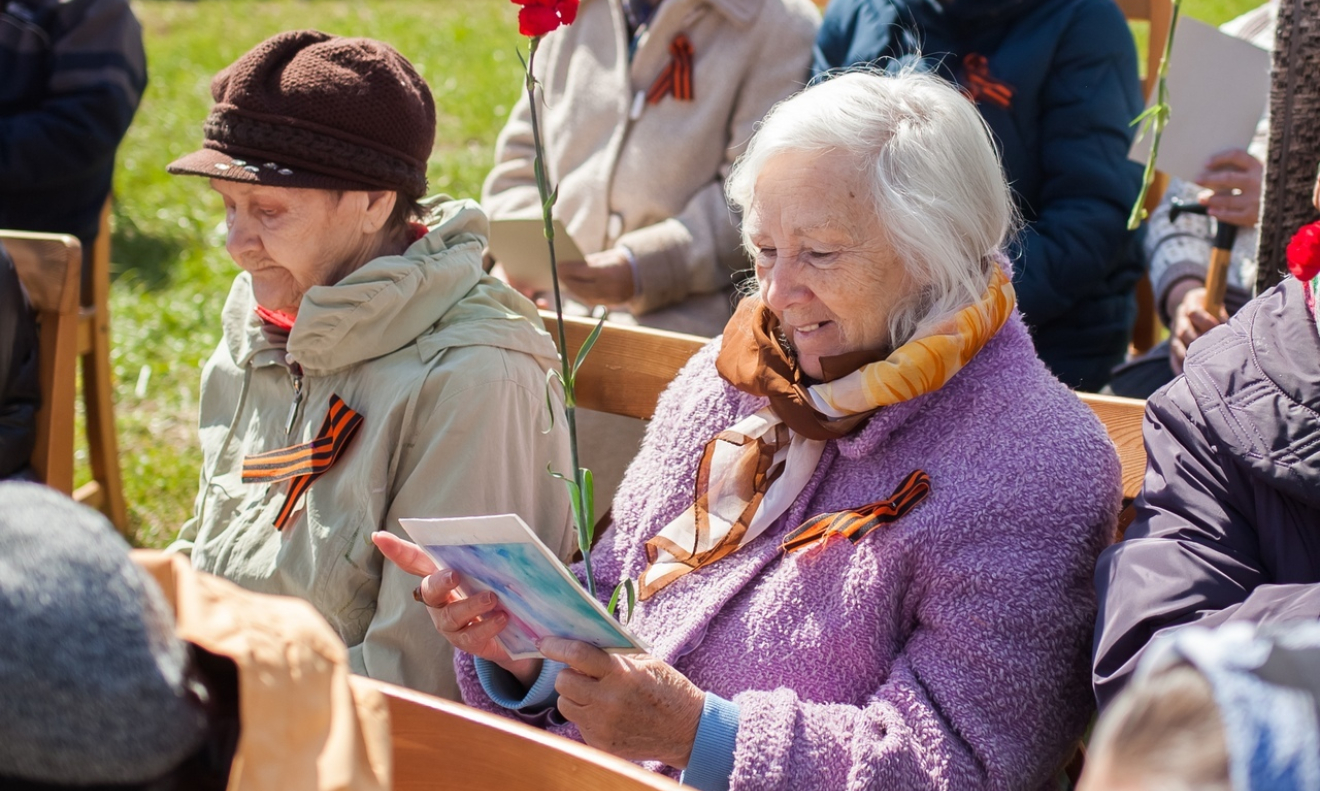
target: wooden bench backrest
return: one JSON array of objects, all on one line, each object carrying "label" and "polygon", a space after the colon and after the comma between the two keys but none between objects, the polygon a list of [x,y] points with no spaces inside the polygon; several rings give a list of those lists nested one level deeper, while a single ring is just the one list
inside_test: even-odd
[{"label": "wooden bench backrest", "polygon": [[[577,398],[580,407],[644,419],[652,418],[659,396],[686,363],[707,341],[699,337],[644,328],[607,324],[579,374]],[[1124,499],[1133,499],[1140,490],[1146,464],[1142,433],[1145,401],[1078,393],[1080,399],[1096,413],[1117,449],[1122,466]],[[570,353],[574,356],[595,325],[594,321],[565,317],[565,334]],[[542,310],[542,318],[548,331],[558,341],[553,314]]]},{"label": "wooden bench backrest", "polygon": [[521,723],[407,689],[368,679],[359,679],[379,689],[387,699],[390,713],[395,791],[421,791],[425,789],[462,789],[466,791],[679,791],[682,787],[669,779],[601,751]]},{"label": "wooden bench backrest", "polygon": [[0,240],[14,261],[18,276],[28,294],[40,323],[39,347],[40,351],[39,375],[43,404],[37,416],[36,444],[31,462],[39,477],[49,486],[67,494],[73,491],[74,430],[77,353],[77,333],[82,253],[80,243],[73,236],[0,230]]}]

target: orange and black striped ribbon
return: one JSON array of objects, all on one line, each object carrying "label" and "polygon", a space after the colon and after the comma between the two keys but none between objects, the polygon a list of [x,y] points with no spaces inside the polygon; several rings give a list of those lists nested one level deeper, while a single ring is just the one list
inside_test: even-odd
[{"label": "orange and black striped ribbon", "polygon": [[930,478],[924,471],[916,470],[908,475],[889,498],[855,510],[822,514],[810,519],[786,537],[781,547],[784,552],[796,551],[837,534],[845,536],[855,544],[880,526],[892,523],[909,512],[926,498],[930,491]]},{"label": "orange and black striped ribbon", "polygon": [[966,89],[973,100],[977,102],[988,101],[1004,109],[1009,108],[1014,94],[1013,88],[1006,83],[993,77],[990,72],[987,56],[976,53],[972,53],[965,56],[963,63],[965,74]]},{"label": "orange and black striped ribbon", "polygon": [[680,33],[672,40],[669,50],[672,58],[647,92],[646,100],[648,104],[657,104],[667,95],[672,94],[677,101],[692,101],[694,96],[693,77],[693,48],[685,34]]},{"label": "orange and black striped ribbon", "polygon": [[329,401],[329,409],[316,438],[310,442],[245,457],[242,469],[242,483],[273,483],[291,480],[287,496],[275,520],[276,529],[282,530],[292,517],[297,503],[313,482],[333,465],[350,443],[363,424],[363,417],[345,404],[341,398],[332,394]]}]

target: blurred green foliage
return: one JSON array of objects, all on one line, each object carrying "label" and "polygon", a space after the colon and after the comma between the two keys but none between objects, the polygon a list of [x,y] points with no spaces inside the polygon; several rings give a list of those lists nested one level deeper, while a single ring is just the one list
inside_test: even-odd
[{"label": "blurred green foliage", "polygon": [[[482,179],[491,162],[494,139],[521,87],[515,6],[505,0],[361,0],[354,2],[319,0],[138,0],[133,7],[145,29],[151,82],[133,126],[119,152],[113,225],[112,336],[120,451],[132,528],[140,546],[164,546],[190,514],[201,464],[196,435],[200,369],[219,339],[219,314],[236,269],[223,250],[222,206],[203,179],[168,176],[165,165],[201,145],[201,126],[210,107],[210,77],[261,40],[282,30],[313,27],[337,34],[374,37],[392,44],[414,63],[434,91],[438,113],[437,141],[429,165],[430,188],[458,197],[477,197]],[[1254,6],[1253,0],[1184,0],[1185,14],[1218,24]],[[86,480],[85,453],[81,451],[80,483]]]}]

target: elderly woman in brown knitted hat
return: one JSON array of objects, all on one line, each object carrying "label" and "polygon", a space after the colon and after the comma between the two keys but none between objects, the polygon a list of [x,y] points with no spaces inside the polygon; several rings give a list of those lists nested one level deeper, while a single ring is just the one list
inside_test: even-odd
[{"label": "elderly woman in brown knitted hat", "polygon": [[487,220],[473,201],[421,200],[434,136],[435,108],[429,88],[405,58],[383,42],[294,30],[261,43],[215,77],[203,148],[170,164],[170,173],[204,176],[223,200],[228,231],[226,249],[240,269],[222,314],[223,339],[205,367],[199,408],[203,467],[195,511],[174,547],[191,555],[193,565],[254,590],[302,597],[312,603],[347,642],[354,671],[436,694],[457,697],[449,648],[411,597],[416,581],[383,560],[368,537],[376,530],[399,531],[398,517],[519,513],[551,547],[567,553],[571,543],[567,494],[544,470],[568,468],[567,440],[559,425],[545,430],[545,373],[556,353],[530,302],[481,270]]}]

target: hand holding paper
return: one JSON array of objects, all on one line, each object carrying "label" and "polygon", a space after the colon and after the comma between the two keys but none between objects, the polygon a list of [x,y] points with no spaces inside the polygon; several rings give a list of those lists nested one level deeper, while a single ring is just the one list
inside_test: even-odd
[{"label": "hand holding paper", "polygon": [[[401,519],[402,526],[418,544],[404,559],[408,570],[425,568],[416,553],[428,556],[436,568],[451,570],[457,575],[447,581],[430,576],[422,593],[431,607],[440,601],[442,614],[432,613],[441,634],[456,633],[490,621],[490,625],[466,633],[474,649],[487,652],[494,651],[485,641],[492,640],[505,650],[510,660],[541,659],[537,643],[544,637],[556,636],[584,642],[608,652],[644,652],[647,647],[610,616],[599,602],[589,596],[571,574],[516,514],[445,519]],[[472,602],[451,611],[448,599],[460,593]],[[477,654],[503,665],[517,676],[519,672],[495,659],[495,655]],[[500,617],[507,619],[499,629],[493,621]],[[485,592],[497,597],[495,602],[480,596]],[[390,540],[382,537],[377,546],[389,546]],[[468,645],[454,645],[468,652]]]},{"label": "hand holding paper", "polygon": [[493,662],[511,673],[524,685],[530,685],[539,671],[541,662],[535,659],[513,660],[496,637],[508,623],[507,614],[498,608],[498,602],[494,594],[488,592],[469,598],[462,597],[457,590],[462,581],[454,571],[438,569],[430,557],[416,545],[405,541],[387,532],[373,533],[373,542],[389,560],[408,573],[421,577],[418,593],[438,631],[456,648],[477,657]]}]

